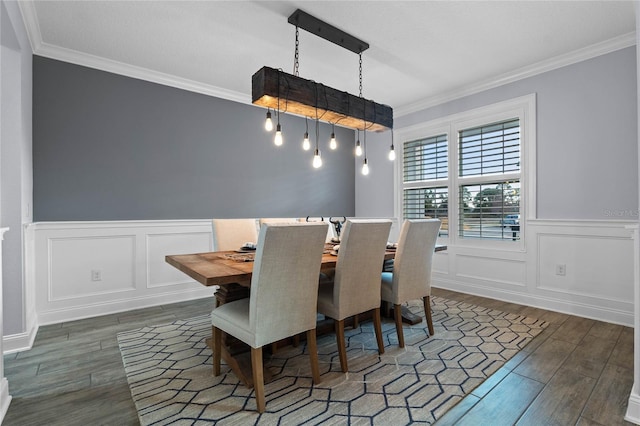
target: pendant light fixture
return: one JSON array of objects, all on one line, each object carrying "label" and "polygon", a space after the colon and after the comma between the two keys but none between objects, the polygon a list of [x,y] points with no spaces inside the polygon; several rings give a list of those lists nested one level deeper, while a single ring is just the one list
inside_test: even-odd
[{"label": "pendant light fixture", "polygon": [[309,138],[308,127],[308,119],[309,118],[305,117],[305,121],[306,129],[303,140],[303,145],[302,143],[303,150],[308,151],[310,148],[311,147]]},{"label": "pendant light fixture", "polygon": [[[279,69],[263,67],[252,76],[252,103],[268,108],[265,129],[272,129],[271,109],[277,113],[277,122],[274,143],[278,146],[283,145],[283,135],[279,119],[280,111],[280,101],[283,101],[287,112],[311,118],[315,114],[317,128],[319,118],[333,125],[328,149],[336,150],[338,145],[335,135],[335,124],[354,129],[359,133],[360,129],[379,132],[393,128],[393,111],[391,107],[362,98],[362,52],[369,48],[369,44],[299,9],[289,16],[288,22],[296,27],[296,40],[294,62],[294,74],[288,74]],[[299,27],[313,34],[338,45],[359,55],[360,94],[357,96],[299,77]],[[314,164],[321,164],[317,137],[314,155]],[[302,147],[306,150],[311,148],[307,127]],[[363,156],[358,133],[356,145],[356,155]]]},{"label": "pendant light fixture", "polygon": [[[283,143],[283,139],[282,135],[280,122],[279,118],[280,114],[280,97],[278,94],[277,107],[277,123],[275,135],[274,140],[274,144],[277,146],[281,146]],[[279,94],[280,79],[278,75],[278,92]]]},{"label": "pendant light fixture", "polygon": [[394,139],[393,130],[391,130],[391,139],[392,139],[389,153],[388,154],[388,158],[390,161],[394,161],[396,159],[396,155],[394,147]]},{"label": "pendant light fixture", "polygon": [[367,176],[369,173],[369,168],[366,153],[366,129],[363,129],[363,142],[364,158],[363,165],[361,171],[362,175]]},{"label": "pendant light fixture", "polygon": [[337,148],[337,141],[335,135],[335,125],[336,124],[332,123],[332,132],[330,138],[329,148],[332,150],[338,149]]},{"label": "pendant light fixture", "polygon": [[322,167],[322,160],[320,155],[319,146],[319,121],[317,105],[317,92],[316,94],[316,107],[315,112],[316,116],[315,121],[315,148],[313,160],[312,165],[315,169]]},{"label": "pendant light fixture", "polygon": [[322,165],[322,161],[318,145],[319,135],[319,121],[317,117],[316,120],[316,143],[314,155],[312,163],[312,166],[317,169],[321,167]]},{"label": "pendant light fixture", "polygon": [[266,114],[265,126],[265,130],[269,132],[273,130],[273,123],[272,121],[270,109],[269,108]]}]

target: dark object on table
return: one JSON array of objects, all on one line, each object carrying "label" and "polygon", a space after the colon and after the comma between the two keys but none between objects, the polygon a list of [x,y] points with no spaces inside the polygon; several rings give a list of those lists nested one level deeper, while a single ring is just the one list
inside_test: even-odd
[{"label": "dark object on table", "polygon": [[329,220],[334,226],[336,233],[337,237],[340,238],[341,229],[346,221],[346,217],[344,215],[342,221],[338,219],[334,220],[333,217],[330,217]]}]

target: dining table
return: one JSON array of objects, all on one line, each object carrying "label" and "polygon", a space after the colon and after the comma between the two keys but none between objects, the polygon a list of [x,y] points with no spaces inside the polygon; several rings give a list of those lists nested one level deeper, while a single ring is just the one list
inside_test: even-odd
[{"label": "dining table", "polygon": [[[215,294],[216,306],[236,300],[249,297],[255,251],[239,248],[239,250],[206,252],[201,253],[166,255],[165,261],[206,287],[218,286]],[[246,345],[231,336],[227,335],[222,350],[222,357],[239,379],[248,387],[253,387],[250,357]],[[328,274],[336,267],[338,257],[333,243],[326,243],[321,262],[321,285],[323,274]],[[422,321],[421,317],[403,309],[403,320],[412,324]],[[384,256],[386,264],[394,259],[396,251],[395,246],[391,245],[386,249]],[[446,246],[438,244],[434,250],[439,251],[446,250]],[[265,369],[265,382],[269,381],[271,374]],[[212,345],[211,340],[207,338],[207,344]]]}]

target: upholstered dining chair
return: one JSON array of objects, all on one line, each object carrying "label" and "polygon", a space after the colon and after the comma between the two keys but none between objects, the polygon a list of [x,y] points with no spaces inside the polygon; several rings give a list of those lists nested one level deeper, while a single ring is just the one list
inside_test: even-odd
[{"label": "upholstered dining chair", "polygon": [[318,303],[318,312],[327,317],[334,319],[337,344],[342,372],[348,372],[344,331],[344,323],[345,319],[364,312],[373,311],[373,319],[379,354],[385,353],[382,337],[380,311],[380,274],[383,264],[386,246],[391,226],[391,220],[377,221],[352,219],[347,221],[342,236],[333,281],[329,283],[322,283],[319,288]]},{"label": "upholstered dining chair", "polygon": [[216,376],[220,374],[222,347],[222,332],[232,335],[251,347],[251,356],[253,380],[258,412],[264,412],[266,404],[265,400],[262,353],[262,346],[306,331],[313,380],[316,384],[320,382],[316,338],[316,309],[318,289],[318,276],[321,264],[327,225],[322,223],[297,223],[295,224],[266,224],[261,227],[254,262],[249,298],[223,304],[212,311],[211,316],[213,339],[213,369]]},{"label": "upholstered dining chair", "polygon": [[328,229],[326,241],[328,243],[337,238],[337,235],[334,228],[333,224],[329,223],[329,218],[319,217],[311,217],[307,216],[307,217],[297,219],[302,222],[325,222],[329,224]]},{"label": "upholstered dining chair", "polygon": [[430,303],[432,260],[441,223],[439,219],[422,219],[418,220],[405,220],[401,229],[396,253],[393,265],[393,272],[382,272],[381,281],[381,299],[394,305],[394,315],[399,347],[404,347],[404,338],[401,313],[401,305],[409,300],[422,299],[424,306],[425,316],[430,336],[434,334]]},{"label": "upholstered dining chair", "polygon": [[266,223],[292,223],[301,222],[295,217],[260,217],[262,218],[258,219],[258,223],[261,227]]},{"label": "upholstered dining chair", "polygon": [[256,243],[258,236],[256,223],[256,219],[246,219],[212,219],[214,251],[223,251],[239,249],[244,243],[249,242]]}]

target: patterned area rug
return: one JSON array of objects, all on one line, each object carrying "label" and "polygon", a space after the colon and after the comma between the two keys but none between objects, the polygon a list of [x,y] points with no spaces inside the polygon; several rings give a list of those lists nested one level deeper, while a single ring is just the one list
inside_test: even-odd
[{"label": "patterned area rug", "polygon": [[[221,376],[212,376],[211,352],[204,340],[212,334],[208,315],[182,321],[120,333],[118,340],[131,392],[142,425],[162,425],[169,424],[274,425],[325,424],[374,425],[431,424],[487,378],[527,344],[547,326],[545,322],[482,307],[435,297],[432,301],[435,336],[428,337],[425,321],[415,326],[404,326],[405,348],[397,348],[397,335],[392,321],[382,321],[386,353],[379,356],[371,322],[364,322],[359,329],[346,331],[349,368],[348,375],[341,372],[334,334],[318,337],[321,383],[313,386],[306,345],[281,349],[264,362],[274,375],[274,380],[265,385],[266,412],[258,415],[253,391],[245,387],[223,362]],[[417,301],[408,307],[416,314],[423,315],[421,302]]]}]

